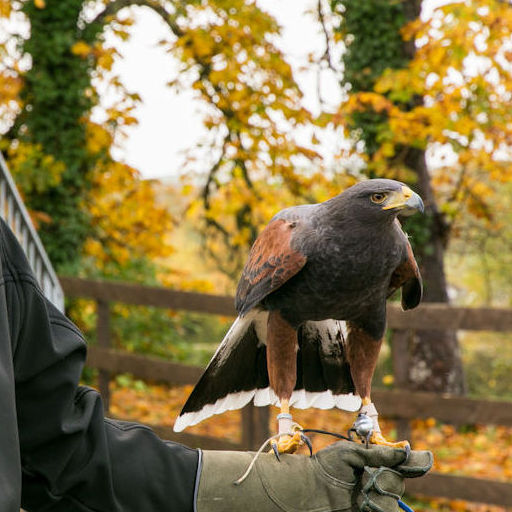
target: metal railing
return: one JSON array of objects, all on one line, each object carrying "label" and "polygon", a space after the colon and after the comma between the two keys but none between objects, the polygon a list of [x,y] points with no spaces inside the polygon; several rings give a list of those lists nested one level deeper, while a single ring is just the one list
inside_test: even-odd
[{"label": "metal railing", "polygon": [[2,154],[0,152],[0,215],[10,227],[17,237],[25,253],[38,282],[47,298],[58,308],[62,311],[64,310],[64,295],[61,285],[40,239],[33,225],[27,210],[12,178]]}]

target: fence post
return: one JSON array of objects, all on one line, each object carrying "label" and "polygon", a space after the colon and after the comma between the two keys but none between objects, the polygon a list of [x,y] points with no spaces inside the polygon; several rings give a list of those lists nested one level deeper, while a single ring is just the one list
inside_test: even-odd
[{"label": "fence post", "polygon": [[241,442],[243,449],[252,450],[257,450],[266,439],[270,436],[269,431],[269,407],[255,407],[252,402],[242,409],[242,440]]},{"label": "fence post", "polygon": [[[97,318],[96,329],[98,345],[103,348],[110,348],[110,307],[108,302],[100,299],[97,299]],[[98,385],[102,399],[105,413],[109,413],[110,397],[109,385],[111,373],[105,370],[100,370],[98,377]]]},{"label": "fence post", "polygon": [[[394,384],[396,388],[403,389],[408,389],[408,375],[409,353],[409,341],[411,334],[411,330],[398,329],[393,331],[392,340],[392,362],[394,378]],[[396,420],[397,440],[410,440],[411,434],[411,428],[409,419],[400,418]]]}]

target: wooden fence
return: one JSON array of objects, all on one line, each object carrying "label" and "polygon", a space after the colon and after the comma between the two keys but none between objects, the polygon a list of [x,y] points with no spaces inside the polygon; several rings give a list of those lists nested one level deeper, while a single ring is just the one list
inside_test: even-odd
[{"label": "wooden fence", "polygon": [[[107,411],[109,402],[108,381],[112,375],[127,372],[138,378],[174,385],[195,384],[202,372],[201,368],[172,363],[161,359],[138,355],[110,348],[110,304],[116,302],[206,313],[228,316],[234,316],[233,298],[229,297],[172,291],[166,289],[129,284],[84,280],[73,278],[60,278],[66,296],[90,298],[97,302],[97,346],[89,346],[87,364],[100,370],[100,390],[105,400]],[[480,400],[429,393],[421,393],[404,390],[383,390],[375,389],[372,394],[382,415],[396,421],[402,433],[407,431],[410,420],[432,418],[455,425],[492,424],[512,427],[512,402]],[[427,304],[405,313],[393,305],[388,306],[388,327],[393,331],[393,362],[396,382],[400,383],[407,367],[407,343],[413,331],[422,329],[491,331],[500,332],[512,331],[512,309],[458,308],[440,304]],[[442,497],[512,507],[512,484],[469,477],[447,475],[431,472],[425,477],[407,481],[407,492],[433,497]],[[257,447],[268,435],[268,409],[248,406],[242,412],[242,443],[238,445],[222,440],[182,433],[176,434],[168,427],[152,426],[160,436],[192,446],[208,449],[244,449]]]}]

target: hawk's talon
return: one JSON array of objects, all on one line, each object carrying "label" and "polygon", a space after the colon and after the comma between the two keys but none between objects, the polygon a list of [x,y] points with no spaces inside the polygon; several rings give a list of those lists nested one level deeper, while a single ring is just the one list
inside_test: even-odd
[{"label": "hawk's talon", "polygon": [[272,440],[270,443],[273,452],[279,463],[281,461],[278,448],[278,444],[276,440]]},{"label": "hawk's talon", "polygon": [[308,448],[310,453],[310,457],[314,456],[313,455],[313,448],[312,444],[310,440],[305,434],[301,433],[300,436],[302,444],[305,444]]},{"label": "hawk's talon", "polygon": [[406,457],[404,463],[402,464],[406,464],[408,461],[411,454],[411,447],[409,443],[408,441],[404,448],[406,453]]}]

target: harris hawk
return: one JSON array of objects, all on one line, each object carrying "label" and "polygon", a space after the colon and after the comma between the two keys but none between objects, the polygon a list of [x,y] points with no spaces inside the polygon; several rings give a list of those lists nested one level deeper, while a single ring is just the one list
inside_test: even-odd
[{"label": "harris hawk", "polygon": [[377,411],[370,397],[372,379],[386,326],[386,299],[401,287],[401,304],[404,310],[416,307],[422,298],[422,280],[409,241],[397,218],[399,214],[407,215],[424,209],[421,198],[403,183],[386,179],[371,179],[359,183],[323,203],[288,208],[275,215],[259,236],[252,247],[237,288],[235,304],[238,315],[188,399],[174,425],[174,431],[180,431],[212,415],[243,407],[253,399],[255,406],[278,405],[281,411],[277,418],[281,436],[274,450],[293,453],[300,442],[289,409],[314,407],[324,409],[335,407],[368,415],[373,423],[372,443],[403,447],[408,442],[390,443],[380,433]]}]

